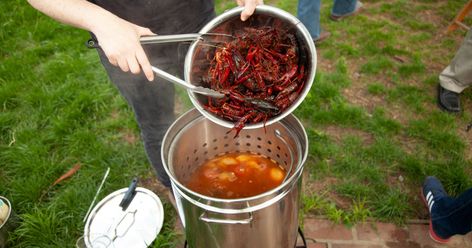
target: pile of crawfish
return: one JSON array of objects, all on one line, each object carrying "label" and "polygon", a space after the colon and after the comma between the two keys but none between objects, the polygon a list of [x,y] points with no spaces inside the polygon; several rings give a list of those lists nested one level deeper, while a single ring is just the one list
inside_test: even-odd
[{"label": "pile of crawfish", "polygon": [[236,138],[246,123],[255,123],[264,122],[264,126],[268,119],[281,113],[297,99],[304,86],[305,71],[303,65],[299,66],[299,60],[298,49],[295,36],[268,26],[254,28],[247,27],[233,34],[234,38],[229,42],[224,42],[218,45],[212,58],[208,58],[210,62],[207,77],[203,80],[204,86],[224,93],[225,97],[218,99],[209,97],[208,102],[204,107],[208,111],[227,120],[236,123],[232,130],[236,130]]}]

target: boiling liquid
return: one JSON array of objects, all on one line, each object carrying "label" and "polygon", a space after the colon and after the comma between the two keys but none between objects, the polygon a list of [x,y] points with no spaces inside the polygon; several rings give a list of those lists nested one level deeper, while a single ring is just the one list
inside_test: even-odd
[{"label": "boiling liquid", "polygon": [[286,171],[274,161],[262,156],[249,153],[232,153],[219,156],[206,162],[195,171],[186,186],[190,189],[204,195],[219,198],[241,198],[254,196],[274,188],[281,184],[286,175]]}]

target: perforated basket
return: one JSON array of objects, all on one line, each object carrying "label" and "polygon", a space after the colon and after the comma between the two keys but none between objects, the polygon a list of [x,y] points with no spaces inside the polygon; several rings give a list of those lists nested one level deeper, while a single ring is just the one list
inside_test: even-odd
[{"label": "perforated basket", "polygon": [[[296,180],[302,170],[304,161],[306,158],[308,145],[305,131],[299,121],[292,114],[281,121],[260,129],[246,129],[242,130],[238,137],[234,138],[232,133],[227,133],[228,129],[214,123],[203,116],[194,109],[185,114],[173,124],[166,134],[162,148],[162,156],[165,168],[172,181],[182,187],[189,181],[190,177],[197,168],[207,160],[211,159],[218,155],[236,152],[248,152],[264,156],[274,160],[287,171],[287,175],[282,185],[272,191],[282,188],[290,181]],[[216,199],[206,196],[200,195],[193,191],[192,193],[206,199]],[[271,192],[267,192],[263,194],[268,194]]]}]

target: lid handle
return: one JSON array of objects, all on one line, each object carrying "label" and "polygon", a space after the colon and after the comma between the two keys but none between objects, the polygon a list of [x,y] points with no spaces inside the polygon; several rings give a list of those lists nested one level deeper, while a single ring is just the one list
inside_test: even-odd
[{"label": "lid handle", "polygon": [[137,178],[134,178],[131,183],[128,189],[119,205],[121,208],[122,206],[122,211],[126,211],[126,210],[134,198],[136,194],[136,188],[138,180]]}]

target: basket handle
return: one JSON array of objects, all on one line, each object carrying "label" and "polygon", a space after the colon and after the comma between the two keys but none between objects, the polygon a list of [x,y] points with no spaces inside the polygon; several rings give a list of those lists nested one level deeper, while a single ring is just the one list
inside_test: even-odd
[{"label": "basket handle", "polygon": [[205,211],[200,215],[199,219],[205,222],[209,223],[228,224],[247,224],[251,223],[253,219],[253,215],[252,212],[248,212],[247,214],[249,215],[248,218],[242,219],[236,220],[238,219],[222,219],[210,217],[209,218],[208,213],[209,212]]}]

